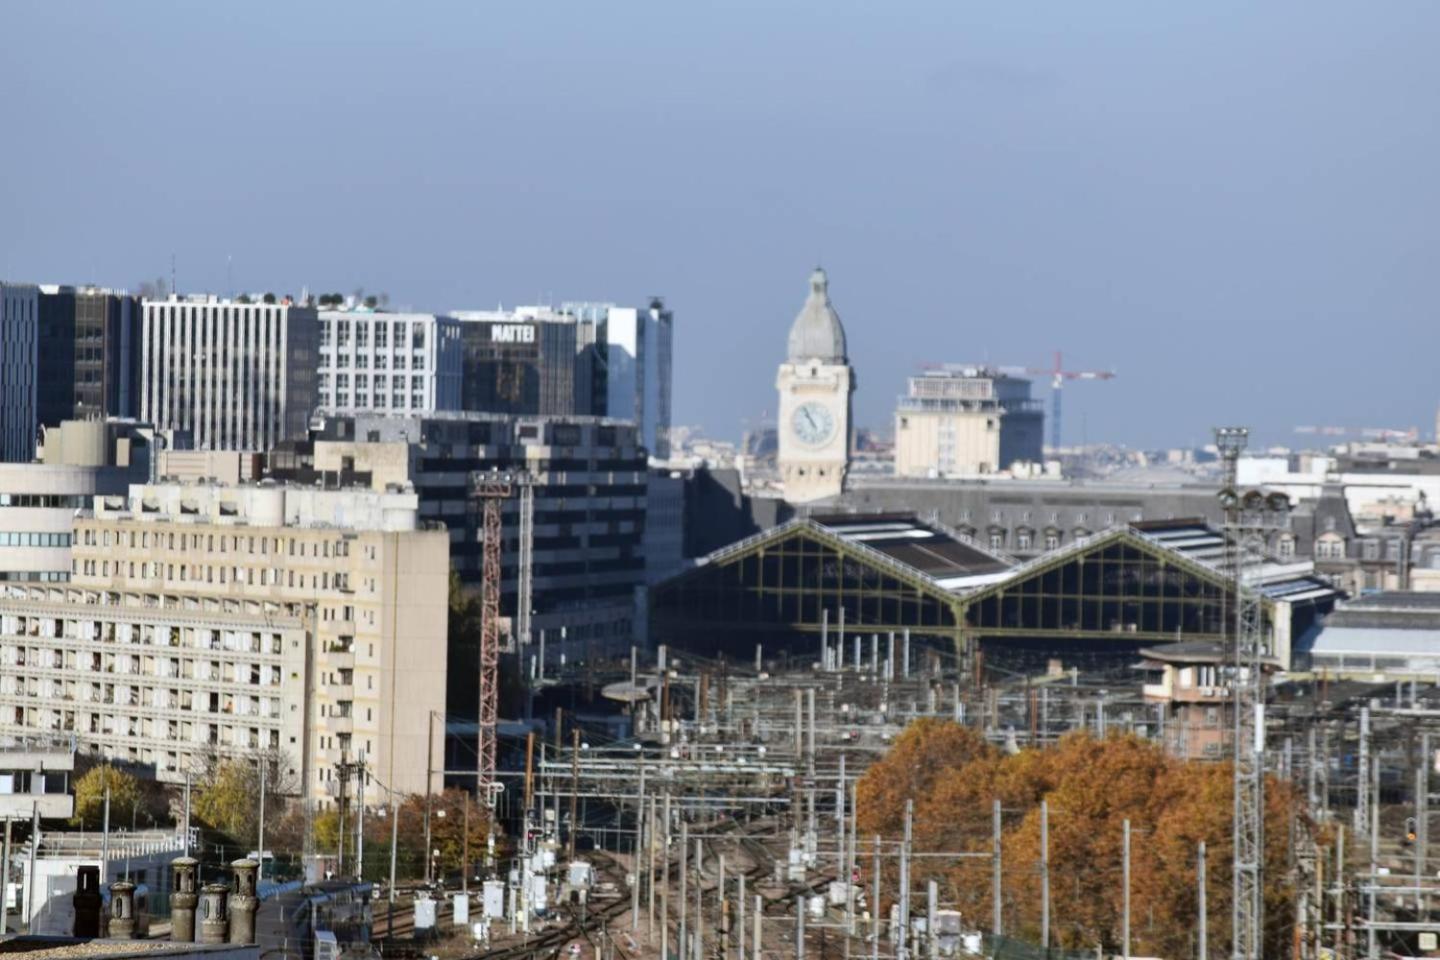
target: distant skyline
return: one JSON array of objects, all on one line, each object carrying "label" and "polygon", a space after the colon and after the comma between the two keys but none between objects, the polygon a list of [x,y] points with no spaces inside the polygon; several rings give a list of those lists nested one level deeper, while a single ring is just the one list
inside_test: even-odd
[{"label": "distant skyline", "polygon": [[0,59],[0,106],[7,120],[0,162],[0,280],[135,286],[176,269],[181,291],[387,292],[392,306],[431,310],[596,298],[636,305],[659,293],[676,312],[675,422],[738,439],[744,419],[775,411],[775,371],[816,262],[827,268],[857,374],[856,423],[886,432],[905,378],[927,360],[1045,366],[1057,348],[1073,366],[1117,370],[1118,379],[1066,392],[1066,438],[1150,446],[1206,443],[1213,423],[1251,423],[1260,443],[1305,443],[1293,425],[1417,428],[1430,437],[1440,396],[1435,369],[1440,237],[1440,121],[1429,92],[1440,88],[1440,5],[1425,2],[1125,3],[1046,4],[775,2],[482,5],[80,3],[23,0],[6,4],[7,56]]}]

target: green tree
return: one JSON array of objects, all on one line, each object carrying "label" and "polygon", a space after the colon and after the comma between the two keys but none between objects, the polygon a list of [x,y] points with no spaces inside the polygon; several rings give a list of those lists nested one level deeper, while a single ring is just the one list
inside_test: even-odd
[{"label": "green tree", "polygon": [[258,820],[257,800],[259,792],[258,773],[253,764],[237,759],[222,761],[202,784],[194,800],[194,813],[203,823],[236,839],[249,840],[254,836]]},{"label": "green tree", "polygon": [[112,827],[129,826],[141,802],[141,792],[137,779],[131,774],[104,763],[91,768],[75,781],[75,812],[70,820],[71,824],[85,829],[98,828],[103,825],[105,793],[108,787],[110,797],[110,819]]},{"label": "green tree", "polygon": [[265,798],[267,825],[267,847],[275,836],[274,828],[284,815],[287,797],[298,791],[297,779],[291,774],[285,756],[279,752],[267,752],[251,757],[206,757],[197,781],[192,810],[200,822],[243,845],[258,843],[260,783],[260,766],[266,765]]}]

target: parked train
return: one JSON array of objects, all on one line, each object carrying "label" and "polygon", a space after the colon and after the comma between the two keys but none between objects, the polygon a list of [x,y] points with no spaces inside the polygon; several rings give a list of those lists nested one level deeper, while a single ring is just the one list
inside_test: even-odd
[{"label": "parked train", "polygon": [[256,920],[256,935],[261,957],[270,960],[336,960],[340,953],[365,952],[369,947],[373,916],[372,909],[373,884],[339,881],[324,881],[283,891],[261,900]]}]

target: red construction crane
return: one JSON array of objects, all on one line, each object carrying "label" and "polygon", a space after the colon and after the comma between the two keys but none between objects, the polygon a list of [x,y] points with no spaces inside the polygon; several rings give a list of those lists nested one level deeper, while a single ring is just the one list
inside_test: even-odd
[{"label": "red construction crane", "polygon": [[1054,354],[1054,363],[1052,368],[1025,368],[1028,374],[1052,377],[1051,448],[1058,451],[1061,446],[1062,436],[1061,430],[1063,385],[1066,381],[1079,380],[1111,380],[1117,375],[1112,371],[1077,371],[1064,369],[1061,352],[1057,350]]}]

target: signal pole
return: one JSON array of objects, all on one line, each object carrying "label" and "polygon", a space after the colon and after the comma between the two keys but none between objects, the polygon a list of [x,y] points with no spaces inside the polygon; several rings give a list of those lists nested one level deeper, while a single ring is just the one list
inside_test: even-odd
[{"label": "signal pole", "polygon": [[1263,659],[1266,644],[1263,601],[1258,585],[1253,590],[1246,584],[1246,563],[1262,563],[1267,533],[1289,526],[1289,500],[1282,494],[1238,490],[1238,459],[1248,443],[1248,427],[1220,427],[1215,429],[1215,442],[1224,463],[1224,484],[1218,496],[1225,511],[1226,556],[1229,560],[1234,605],[1232,673],[1234,784],[1233,799],[1232,960],[1259,960],[1263,950],[1263,897],[1265,744]]}]

